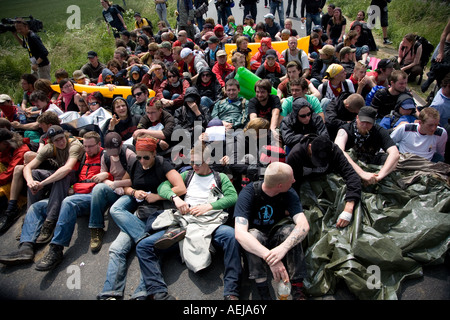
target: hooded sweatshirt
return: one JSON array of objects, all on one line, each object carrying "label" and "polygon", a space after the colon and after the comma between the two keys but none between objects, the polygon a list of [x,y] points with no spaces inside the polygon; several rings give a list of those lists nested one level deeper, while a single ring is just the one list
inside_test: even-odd
[{"label": "hooded sweatshirt", "polygon": [[[259,47],[257,52],[253,56],[250,61],[251,69],[252,71],[256,71],[261,65],[265,60],[265,56],[266,54],[262,51],[261,47]],[[266,38],[262,38],[261,43],[265,43],[268,47],[268,49],[273,49],[271,43],[272,41],[270,37],[264,37]],[[277,51],[278,62],[284,66],[285,60],[281,54]]]}]

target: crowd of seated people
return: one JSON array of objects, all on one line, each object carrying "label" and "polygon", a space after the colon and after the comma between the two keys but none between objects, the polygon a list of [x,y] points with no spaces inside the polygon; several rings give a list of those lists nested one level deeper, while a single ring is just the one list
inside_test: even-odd
[{"label": "crowd of seated people", "polygon": [[[335,146],[333,156],[340,161],[333,164],[345,178],[354,196],[337,222],[343,228],[350,222],[362,183],[375,185],[394,170],[401,152],[415,153],[430,161],[448,161],[447,132],[439,112],[448,117],[449,75],[443,80],[438,112],[417,106],[406,84],[421,71],[408,65],[417,60],[408,49],[409,34],[403,41],[402,69],[397,71],[391,59],[382,59],[374,70],[369,70],[371,44],[362,26],[364,17],[359,17],[348,30],[341,9],[331,5],[329,24],[312,26],[307,53],[297,46],[299,35],[290,19],[286,19],[283,28],[270,13],[259,24],[248,14],[240,25],[229,15],[225,27],[208,17],[193,37],[183,29],[176,31],[163,21],[159,21],[157,34],[149,24],[132,31],[125,30],[116,38],[114,56],[102,62],[94,50],[87,52],[87,62],[77,70],[58,69],[54,75],[58,91],[53,90],[50,81],[26,73],[20,78],[24,98],[16,104],[8,94],[0,94],[0,203],[0,231],[4,233],[18,220],[23,208],[27,208],[18,251],[0,256],[0,261],[6,265],[33,262],[37,244],[50,243],[50,250],[36,265],[36,270],[45,271],[55,268],[63,259],[63,248],[69,245],[77,215],[88,215],[91,233],[90,248],[94,253],[101,249],[104,232],[103,214],[108,208],[120,231],[110,250],[107,278],[98,299],[123,297],[127,264],[127,254],[137,243],[141,269],[148,275],[135,290],[134,298],[147,297],[150,287],[148,239],[144,240],[149,217],[156,211],[172,208],[195,215],[232,208],[241,191],[264,178],[264,171],[269,163],[304,158],[301,170],[293,167],[293,176],[307,178],[307,171],[326,173],[324,160],[317,162],[313,141],[317,138],[324,146]],[[239,68],[246,68],[260,78],[254,85],[254,97],[246,98],[241,90],[242,84],[234,78]],[[224,200],[216,195],[211,206],[203,206],[202,201],[210,200],[206,191],[214,182],[214,177],[207,181],[201,175],[219,172]],[[365,173],[347,153],[352,147],[360,160],[383,166],[378,173]],[[112,92],[118,86],[130,86],[131,96],[104,97],[100,91],[106,85]],[[186,231],[174,228],[162,236],[171,244]],[[215,151],[199,160],[193,150],[199,145]],[[194,170],[197,185],[185,185],[188,170]],[[230,284],[223,296],[238,297],[240,292]],[[153,299],[170,299],[165,290],[150,294]],[[286,49],[280,52],[274,49],[273,42],[287,41]],[[88,86],[93,90],[75,91],[76,84]],[[224,49],[227,43],[237,45],[230,53]],[[260,43],[257,49],[249,49],[249,43]],[[225,228],[223,237],[230,241]]]}]

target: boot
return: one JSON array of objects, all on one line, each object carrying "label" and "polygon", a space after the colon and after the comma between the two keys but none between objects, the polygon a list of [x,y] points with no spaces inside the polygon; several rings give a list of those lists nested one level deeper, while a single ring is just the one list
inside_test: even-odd
[{"label": "boot", "polygon": [[35,269],[39,271],[48,271],[54,269],[58,264],[62,262],[63,258],[63,246],[54,244],[50,244],[50,246],[49,250],[45,256],[36,264]]},{"label": "boot", "polygon": [[36,241],[36,243],[40,244],[44,244],[49,242],[52,239],[54,230],[56,226],[56,221],[53,221],[45,220],[42,227],[41,231]]},{"label": "boot", "polygon": [[11,265],[24,264],[28,263],[33,262],[34,256],[34,247],[33,243],[29,242],[25,242],[20,245],[20,246],[18,250],[11,253],[0,256],[0,263],[2,263],[6,265]]},{"label": "boot", "polygon": [[104,234],[104,230],[101,228],[90,228],[91,235],[90,246],[91,252],[96,253],[94,252],[98,252],[101,249],[102,245],[103,236]]}]

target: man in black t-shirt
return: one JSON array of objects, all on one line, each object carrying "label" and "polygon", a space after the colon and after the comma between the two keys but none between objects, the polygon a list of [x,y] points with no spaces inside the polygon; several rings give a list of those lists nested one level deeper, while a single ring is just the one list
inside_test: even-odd
[{"label": "man in black t-shirt", "polygon": [[401,93],[408,92],[407,87],[407,83],[408,75],[404,71],[400,70],[395,70],[391,73],[390,80],[390,88],[383,88],[377,91],[372,99],[371,106],[377,110],[377,118],[381,119],[390,113],[395,107],[397,100]]},{"label": "man in black t-shirt", "polygon": [[[303,279],[306,275],[302,246],[301,242],[306,236],[309,230],[309,225],[301,205],[299,197],[291,187],[295,180],[292,169],[289,165],[279,162],[273,162],[267,168],[264,175],[264,181],[251,183],[246,186],[240,193],[234,210],[235,222],[235,234],[236,238],[246,252],[249,266],[249,278],[255,280],[261,299],[266,300],[271,300],[265,263],[267,263],[276,281],[291,281],[293,288],[293,300],[301,300],[305,298],[302,291]],[[282,223],[283,219],[287,218],[285,211],[289,212],[289,218],[286,223]]]},{"label": "man in black t-shirt", "polygon": [[[361,178],[367,184],[375,184],[380,181],[395,169],[400,156],[397,147],[389,134],[387,130],[375,123],[376,113],[376,109],[366,106],[361,108],[355,120],[350,123],[343,125],[339,130],[335,142],[341,149],[349,162]],[[370,164],[383,165],[378,173],[364,171],[345,151],[351,148],[355,149],[357,159]],[[378,152],[381,148],[385,152]]]}]

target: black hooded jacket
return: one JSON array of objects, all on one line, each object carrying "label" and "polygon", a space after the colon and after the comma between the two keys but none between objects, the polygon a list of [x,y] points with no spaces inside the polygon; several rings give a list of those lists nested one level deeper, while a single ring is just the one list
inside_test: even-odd
[{"label": "black hooded jacket", "polygon": [[[284,117],[280,125],[280,131],[284,144],[291,148],[295,146],[301,139],[304,135],[309,134],[324,135],[329,137],[326,127],[321,116],[313,112],[311,105],[303,98],[296,98],[293,102],[292,108],[292,112],[288,116]],[[306,125],[300,122],[297,116],[302,107],[307,106],[312,113],[309,123]]]}]

